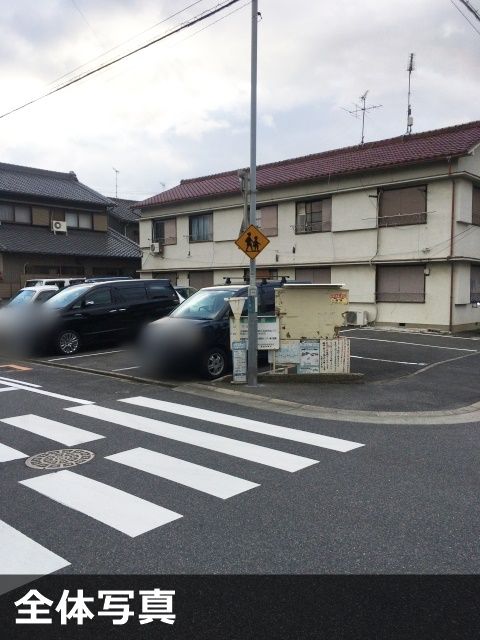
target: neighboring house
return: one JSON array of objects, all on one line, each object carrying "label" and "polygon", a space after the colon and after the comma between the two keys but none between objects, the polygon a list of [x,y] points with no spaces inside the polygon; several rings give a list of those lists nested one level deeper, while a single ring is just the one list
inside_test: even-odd
[{"label": "neighboring house", "polygon": [[[257,222],[271,242],[256,260],[259,277],[287,277],[320,282],[345,283],[350,291],[351,310],[366,311],[368,321],[384,325],[425,327],[446,330],[470,329],[480,326],[480,310],[475,303],[480,300],[480,121],[389,139],[264,165],[258,167]],[[234,244],[242,224],[242,198],[237,171],[181,181],[179,185],[141,202],[140,245],[143,251],[142,277],[169,277],[173,283],[198,287],[222,283],[225,277],[241,279],[248,271],[248,260]]]},{"label": "neighboring house", "polygon": [[[141,252],[136,244],[113,229],[108,228],[108,214],[113,205],[110,200],[80,182],[74,172],[62,173],[4,163],[0,163],[0,298],[8,298],[24,285],[25,280],[33,277],[135,275],[140,265]],[[53,221],[66,222],[67,233],[53,231]]]},{"label": "neighboring house", "polygon": [[139,243],[139,225],[140,211],[135,206],[137,201],[110,197],[109,199],[115,204],[114,208],[110,210],[108,226],[117,231],[137,244]]}]

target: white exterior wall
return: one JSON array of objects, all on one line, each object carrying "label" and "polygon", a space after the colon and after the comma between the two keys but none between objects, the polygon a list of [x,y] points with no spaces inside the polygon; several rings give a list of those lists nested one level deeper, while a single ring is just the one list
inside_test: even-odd
[{"label": "white exterior wall", "polygon": [[[370,321],[382,324],[448,328],[450,320],[450,253],[452,194],[452,179],[455,178],[455,193],[454,256],[461,260],[455,265],[453,325],[475,325],[479,320],[480,311],[469,305],[470,273],[470,260],[480,261],[480,227],[471,227],[472,180],[470,175],[458,175],[459,169],[480,175],[480,152],[452,164],[450,176],[447,163],[333,179],[327,182],[293,186],[258,193],[258,205],[278,204],[278,234],[257,258],[257,266],[275,268],[279,277],[285,275],[295,279],[295,268],[303,266],[331,266],[332,282],[344,283],[350,291],[350,309],[366,310]],[[210,200],[180,203],[144,211],[140,226],[140,245],[144,250],[142,270],[177,271],[179,284],[188,284],[188,273],[193,270],[214,270],[214,284],[222,284],[227,276],[239,282],[250,261],[233,243],[239,232],[244,211],[240,194]],[[427,224],[401,226],[377,229],[377,186],[408,186],[412,180],[414,184],[427,184]],[[375,303],[375,262],[386,264],[419,263],[428,265],[431,273],[425,277],[425,303]],[[332,196],[332,232],[295,235],[295,202],[305,197]],[[152,256],[150,250],[152,218],[177,217],[177,244],[164,246],[164,257]],[[213,211],[213,242],[191,243],[188,237],[189,230],[188,215]]]}]

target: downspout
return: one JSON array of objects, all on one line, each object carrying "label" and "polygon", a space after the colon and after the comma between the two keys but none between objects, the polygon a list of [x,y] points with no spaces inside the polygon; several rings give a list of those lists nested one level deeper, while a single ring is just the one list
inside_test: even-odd
[{"label": "downspout", "polygon": [[[450,251],[447,260],[450,260],[450,292],[449,315],[449,332],[453,332],[453,318],[454,296],[454,264],[453,260],[454,252],[454,241],[455,219],[455,178],[452,177],[451,213]],[[452,171],[451,157],[448,158],[449,165],[448,174],[451,175]]]}]

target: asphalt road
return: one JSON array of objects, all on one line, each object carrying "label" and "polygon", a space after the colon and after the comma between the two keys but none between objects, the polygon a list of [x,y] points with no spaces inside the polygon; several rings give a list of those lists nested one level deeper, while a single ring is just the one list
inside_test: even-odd
[{"label": "asphalt road", "polygon": [[[479,485],[478,458],[480,439],[477,423],[449,425],[396,426],[299,417],[187,394],[181,391],[34,364],[29,371],[3,369],[0,373],[0,520],[0,567],[22,565],[26,572],[39,573],[36,563],[43,561],[43,573],[187,573],[200,574],[261,573],[358,573],[479,573],[480,565],[478,550],[479,511],[477,507]],[[94,460],[66,471],[38,470],[25,466],[25,457],[63,447],[78,447],[95,453]],[[121,401],[141,397],[175,405],[141,406]],[[474,349],[479,342],[446,339],[439,345]],[[432,347],[424,359],[434,364],[440,356]],[[453,387],[450,379],[443,380],[443,396]],[[197,412],[202,408],[222,414],[214,417]],[[315,440],[304,432],[336,438]],[[32,556],[25,553],[25,548],[36,549]],[[431,370],[441,372],[442,365]]]}]

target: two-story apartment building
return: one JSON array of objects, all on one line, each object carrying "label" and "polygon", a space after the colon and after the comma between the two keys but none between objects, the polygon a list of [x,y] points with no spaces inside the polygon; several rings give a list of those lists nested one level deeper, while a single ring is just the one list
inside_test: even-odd
[{"label": "two-story apartment building", "polygon": [[[480,326],[480,241],[480,121],[369,143],[258,166],[257,222],[271,242],[257,259],[258,276],[263,277],[286,277],[317,282],[344,283],[350,290],[351,310],[365,310],[369,322],[385,325],[460,330]],[[179,185],[139,203],[142,213],[140,225],[140,245],[143,252],[141,277],[169,277],[175,283],[197,287],[224,283],[224,278],[241,279],[247,273],[248,260],[234,244],[241,228],[243,213],[242,195],[237,170],[183,181]]]},{"label": "two-story apartment building", "polygon": [[[109,213],[116,207],[114,203],[78,180],[74,172],[64,173],[9,164],[0,163],[0,298],[9,298],[31,277],[135,275],[140,265],[141,253],[136,243],[109,227]],[[66,231],[55,231],[54,221],[65,223]]]}]

